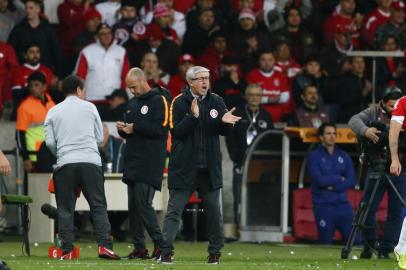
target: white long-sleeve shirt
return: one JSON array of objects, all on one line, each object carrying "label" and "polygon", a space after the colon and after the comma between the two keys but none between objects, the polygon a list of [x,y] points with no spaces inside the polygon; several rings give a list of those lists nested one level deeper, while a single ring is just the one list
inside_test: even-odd
[{"label": "white long-sleeve shirt", "polygon": [[101,120],[95,105],[87,101],[82,100],[76,96],[68,96],[64,101],[51,108],[48,113],[45,122],[45,141],[48,148],[57,158],[57,168],[67,164],[84,162],[101,166],[101,159],[98,147],[103,141],[103,128]]}]

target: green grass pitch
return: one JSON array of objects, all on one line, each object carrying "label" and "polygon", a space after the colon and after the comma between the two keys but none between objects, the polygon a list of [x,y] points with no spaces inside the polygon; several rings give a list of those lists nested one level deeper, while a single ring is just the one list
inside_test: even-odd
[{"label": "green grass pitch", "polygon": [[[156,269],[224,269],[236,270],[241,269],[257,269],[308,270],[312,269],[317,270],[339,270],[343,269],[366,270],[398,269],[396,259],[382,260],[375,259],[365,260],[357,259],[343,260],[339,258],[341,246],[295,245],[281,245],[265,243],[260,244],[236,243],[226,244],[223,250],[220,265],[206,265],[207,243],[191,243],[177,242],[175,246],[175,256],[173,265],[162,265],[152,260],[127,260],[113,261],[103,260],[96,257],[97,250],[94,242],[81,242],[76,244],[81,248],[81,256],[80,260],[62,261],[47,258],[47,249],[50,244],[30,244],[32,256],[22,256],[21,242],[0,242],[0,258],[6,261],[12,270],[28,269],[32,270],[57,269],[65,270],[70,269],[104,270],[135,269],[149,270]],[[117,243],[114,249],[122,256],[126,255],[133,249],[129,243]],[[356,248],[350,256],[359,256],[360,250]]]}]

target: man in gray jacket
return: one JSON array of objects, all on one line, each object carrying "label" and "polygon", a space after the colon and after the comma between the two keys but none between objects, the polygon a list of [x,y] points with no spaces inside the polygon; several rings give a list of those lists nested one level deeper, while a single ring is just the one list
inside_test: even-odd
[{"label": "man in gray jacket", "polygon": [[[389,258],[389,253],[393,251],[398,239],[402,224],[403,218],[402,212],[403,208],[402,204],[389,184],[387,183],[382,174],[375,196],[364,224],[365,226],[362,231],[364,246],[360,258],[371,258],[373,250],[377,251],[378,258],[382,259]],[[374,144],[378,144],[383,138],[380,137],[381,131],[371,125],[374,123],[381,123],[388,126],[390,122],[391,114],[398,99],[403,96],[401,90],[395,87],[388,87],[384,92],[382,100],[357,114],[352,117],[349,122],[349,126],[357,135],[362,140],[364,139],[369,140]],[[388,193],[388,213],[383,238],[378,242],[376,241],[375,226],[375,214],[386,190]],[[363,201],[368,202],[371,196],[373,187],[377,179],[371,177],[371,173],[377,172],[377,168],[368,161],[368,172],[366,184],[364,190]],[[398,176],[391,175],[390,178],[403,198],[405,198],[406,192],[406,174]],[[373,156],[369,157],[369,161],[384,157],[386,160],[386,169],[388,169],[390,164],[390,158],[386,155],[381,156],[384,151],[379,151],[378,157]],[[389,171],[385,172],[389,175]]]},{"label": "man in gray jacket", "polygon": [[107,206],[104,189],[104,177],[101,165],[101,158],[97,146],[103,142],[103,129],[100,117],[95,106],[91,103],[84,100],[85,96],[84,81],[80,78],[71,74],[62,83],[62,92],[67,96],[65,100],[51,109],[48,113],[45,122],[45,141],[48,148],[57,158],[57,166],[53,175],[55,187],[55,194],[58,211],[58,230],[61,241],[61,247],[63,251],[61,259],[66,260],[72,259],[73,253],[74,227],[74,213],[76,201],[76,191],[79,187],[89,204],[98,242],[98,257],[117,260],[121,258],[112,251],[112,240],[110,234],[111,227],[107,215]]}]

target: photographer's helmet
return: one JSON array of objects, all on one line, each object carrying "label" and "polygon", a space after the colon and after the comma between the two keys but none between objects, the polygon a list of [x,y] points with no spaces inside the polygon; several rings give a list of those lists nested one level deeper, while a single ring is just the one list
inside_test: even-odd
[{"label": "photographer's helmet", "polygon": [[382,96],[382,100],[385,102],[387,102],[389,100],[396,100],[402,97],[403,95],[402,90],[395,86],[390,86],[385,89]]}]

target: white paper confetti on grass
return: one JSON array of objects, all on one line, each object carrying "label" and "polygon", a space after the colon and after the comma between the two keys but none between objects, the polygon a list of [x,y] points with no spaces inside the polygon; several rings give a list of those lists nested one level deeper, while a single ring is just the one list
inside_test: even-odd
[{"label": "white paper confetti on grass", "polygon": [[293,255],[296,253],[294,251],[290,251],[290,254]]},{"label": "white paper confetti on grass", "polygon": [[355,255],[353,255],[352,258],[354,260],[358,260],[358,257]]},{"label": "white paper confetti on grass", "polygon": [[38,243],[37,242],[33,244],[35,245],[33,246],[38,247]]},{"label": "white paper confetti on grass", "polygon": [[270,249],[268,253],[271,254],[272,252]]},{"label": "white paper confetti on grass", "polygon": [[229,256],[231,256],[233,254],[230,252],[226,254]]}]

